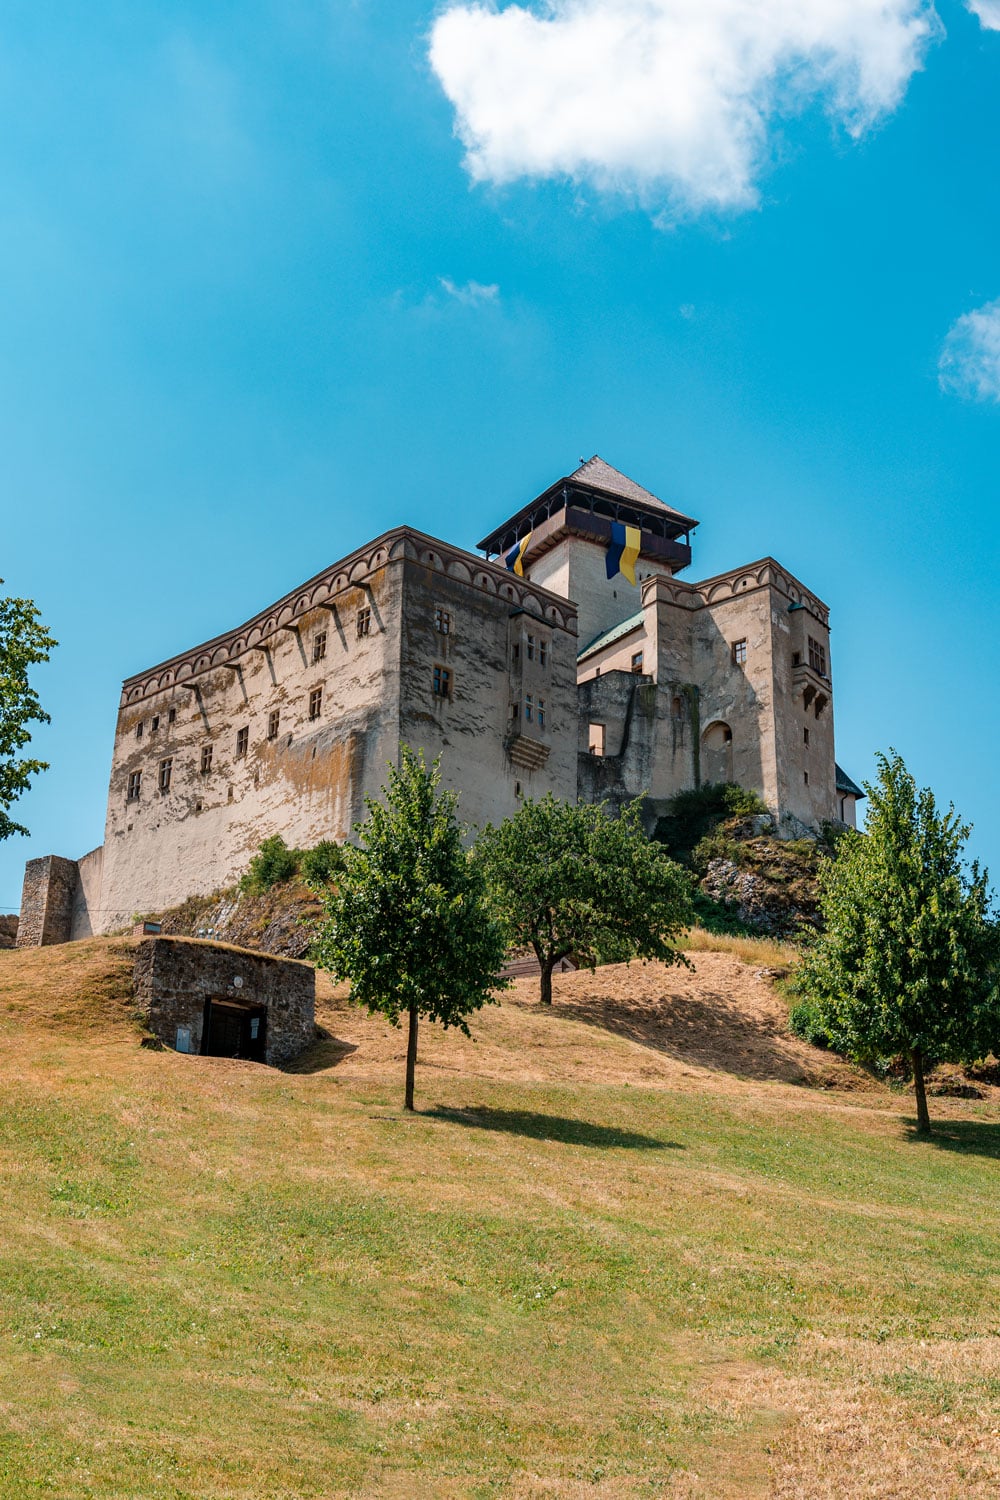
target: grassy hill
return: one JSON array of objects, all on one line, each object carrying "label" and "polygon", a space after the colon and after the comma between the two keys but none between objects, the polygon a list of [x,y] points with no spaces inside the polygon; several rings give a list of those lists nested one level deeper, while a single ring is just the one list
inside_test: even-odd
[{"label": "grassy hill", "polygon": [[354,1011],[324,983],[319,1017],[328,1035],[292,1072],[141,1049],[131,1006],[129,942],[98,940],[45,951],[0,952],[0,1321],[0,1497],[274,1500],[345,1496],[426,1497],[661,1497],[994,1497],[1000,1487],[1000,1333],[996,1315],[1000,1258],[1000,1091],[985,1087],[982,1101],[935,1100],[940,1133],[927,1145],[912,1138],[910,1100],[788,1035],[783,1004],[758,971],[781,955],[737,941],[694,953],[696,974],[644,965],[558,976],[552,1013],[539,1012],[529,980],[475,1021],[473,1042],[424,1027],[416,1117],[401,1114],[403,1035]]}]

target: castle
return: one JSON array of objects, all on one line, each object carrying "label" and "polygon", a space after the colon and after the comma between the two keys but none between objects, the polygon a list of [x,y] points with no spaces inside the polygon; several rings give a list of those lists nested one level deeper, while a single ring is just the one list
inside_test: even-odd
[{"label": "castle", "polygon": [[77,861],[51,856],[27,864],[18,946],[57,942],[121,928],[138,912],[155,911],[234,882],[263,838],[279,832],[293,847],[347,837],[405,742],[441,759],[442,784],[460,791],[460,816],[471,826],[504,819],[527,797],[622,803],[644,793],[644,815],[651,829],[672,794],[708,782],[735,781],[760,793],[784,835],[800,834],[832,819],[853,825],[859,790],[835,764],[828,607],[770,557],[696,584],[677,577],[691,562],[691,520],[596,456],[552,485],[479,543],[480,557],[402,525],[325,570],[245,624],[124,681],[115,734],[104,845]]}]

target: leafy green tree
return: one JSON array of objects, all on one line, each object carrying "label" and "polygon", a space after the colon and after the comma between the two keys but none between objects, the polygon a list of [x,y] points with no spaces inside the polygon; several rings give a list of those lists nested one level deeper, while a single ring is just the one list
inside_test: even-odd
[{"label": "leafy green tree", "polygon": [[330,840],[322,840],[313,848],[301,851],[299,865],[301,876],[307,885],[320,890],[325,889],[339,872],[342,866],[343,859],[341,846]]},{"label": "leafy green tree", "polygon": [[317,964],[351,985],[350,1000],[399,1024],[404,1013],[409,1017],[404,1108],[412,1111],[419,1016],[468,1033],[467,1015],[491,1001],[507,983],[500,975],[507,956],[503,930],[489,909],[482,875],[464,850],[456,817],[457,794],[439,790],[438,762],[428,769],[421,754],[403,746],[398,768],[391,767],[383,801],[366,799],[367,820],[355,828],[358,845],[344,845],[337,889],[325,897],[326,915],[312,953]]},{"label": "leafy green tree", "polygon": [[814,1025],[822,1025],[836,1046],[863,1061],[903,1053],[913,1068],[919,1134],[931,1131],[923,1072],[934,1061],[970,1062],[1000,1046],[1000,992],[998,988],[998,937],[986,872],[963,859],[970,829],[951,808],[940,814],[930,789],[919,790],[899,754],[880,755],[878,782],[864,786],[869,800],[866,834],[848,833],[838,842],[836,855],[821,874],[821,909],[826,927],[800,970],[797,982]]},{"label": "leafy green tree", "polygon": [[636,803],[625,809],[619,819],[609,817],[603,805],[571,805],[548,795],[540,801],[525,801],[514,816],[481,832],[473,856],[482,870],[513,948],[532,948],[541,968],[540,1002],[551,1004],[553,970],[561,960],[570,956],[577,964],[594,968],[599,962],[626,962],[637,957],[672,963],[687,962],[673,944],[692,922],[690,883],[684,872],[643,832]]},{"label": "leafy green tree", "polygon": [[10,819],[9,808],[27,789],[33,776],[48,768],[46,763],[37,759],[21,757],[20,753],[31,741],[28,724],[50,722],[29,682],[29,668],[48,660],[51,651],[57,644],[41,622],[39,611],[31,600],[11,597],[0,598],[0,840],[17,833],[27,834],[28,829]]}]

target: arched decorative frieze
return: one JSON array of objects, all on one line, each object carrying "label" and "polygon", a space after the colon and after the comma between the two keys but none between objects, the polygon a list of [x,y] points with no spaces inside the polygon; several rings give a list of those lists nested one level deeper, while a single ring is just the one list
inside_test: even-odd
[{"label": "arched decorative frieze", "polygon": [[472,570],[461,558],[454,558],[449,561],[445,570],[447,575],[467,584],[472,582],[473,574]]},{"label": "arched decorative frieze", "polygon": [[359,583],[365,579],[369,570],[365,559],[361,558],[353,563],[349,570],[348,583]]}]

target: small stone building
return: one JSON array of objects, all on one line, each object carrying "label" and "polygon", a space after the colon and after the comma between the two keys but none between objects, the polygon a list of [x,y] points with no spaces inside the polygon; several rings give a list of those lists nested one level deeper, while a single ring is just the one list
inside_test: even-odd
[{"label": "small stone building", "polygon": [[160,936],[144,940],[137,948],[134,973],[134,989],[138,1012],[152,1034],[167,1047],[182,1053],[231,1057],[277,1065],[288,1062],[311,1045],[315,1037],[315,972],[309,964],[191,939]]}]

